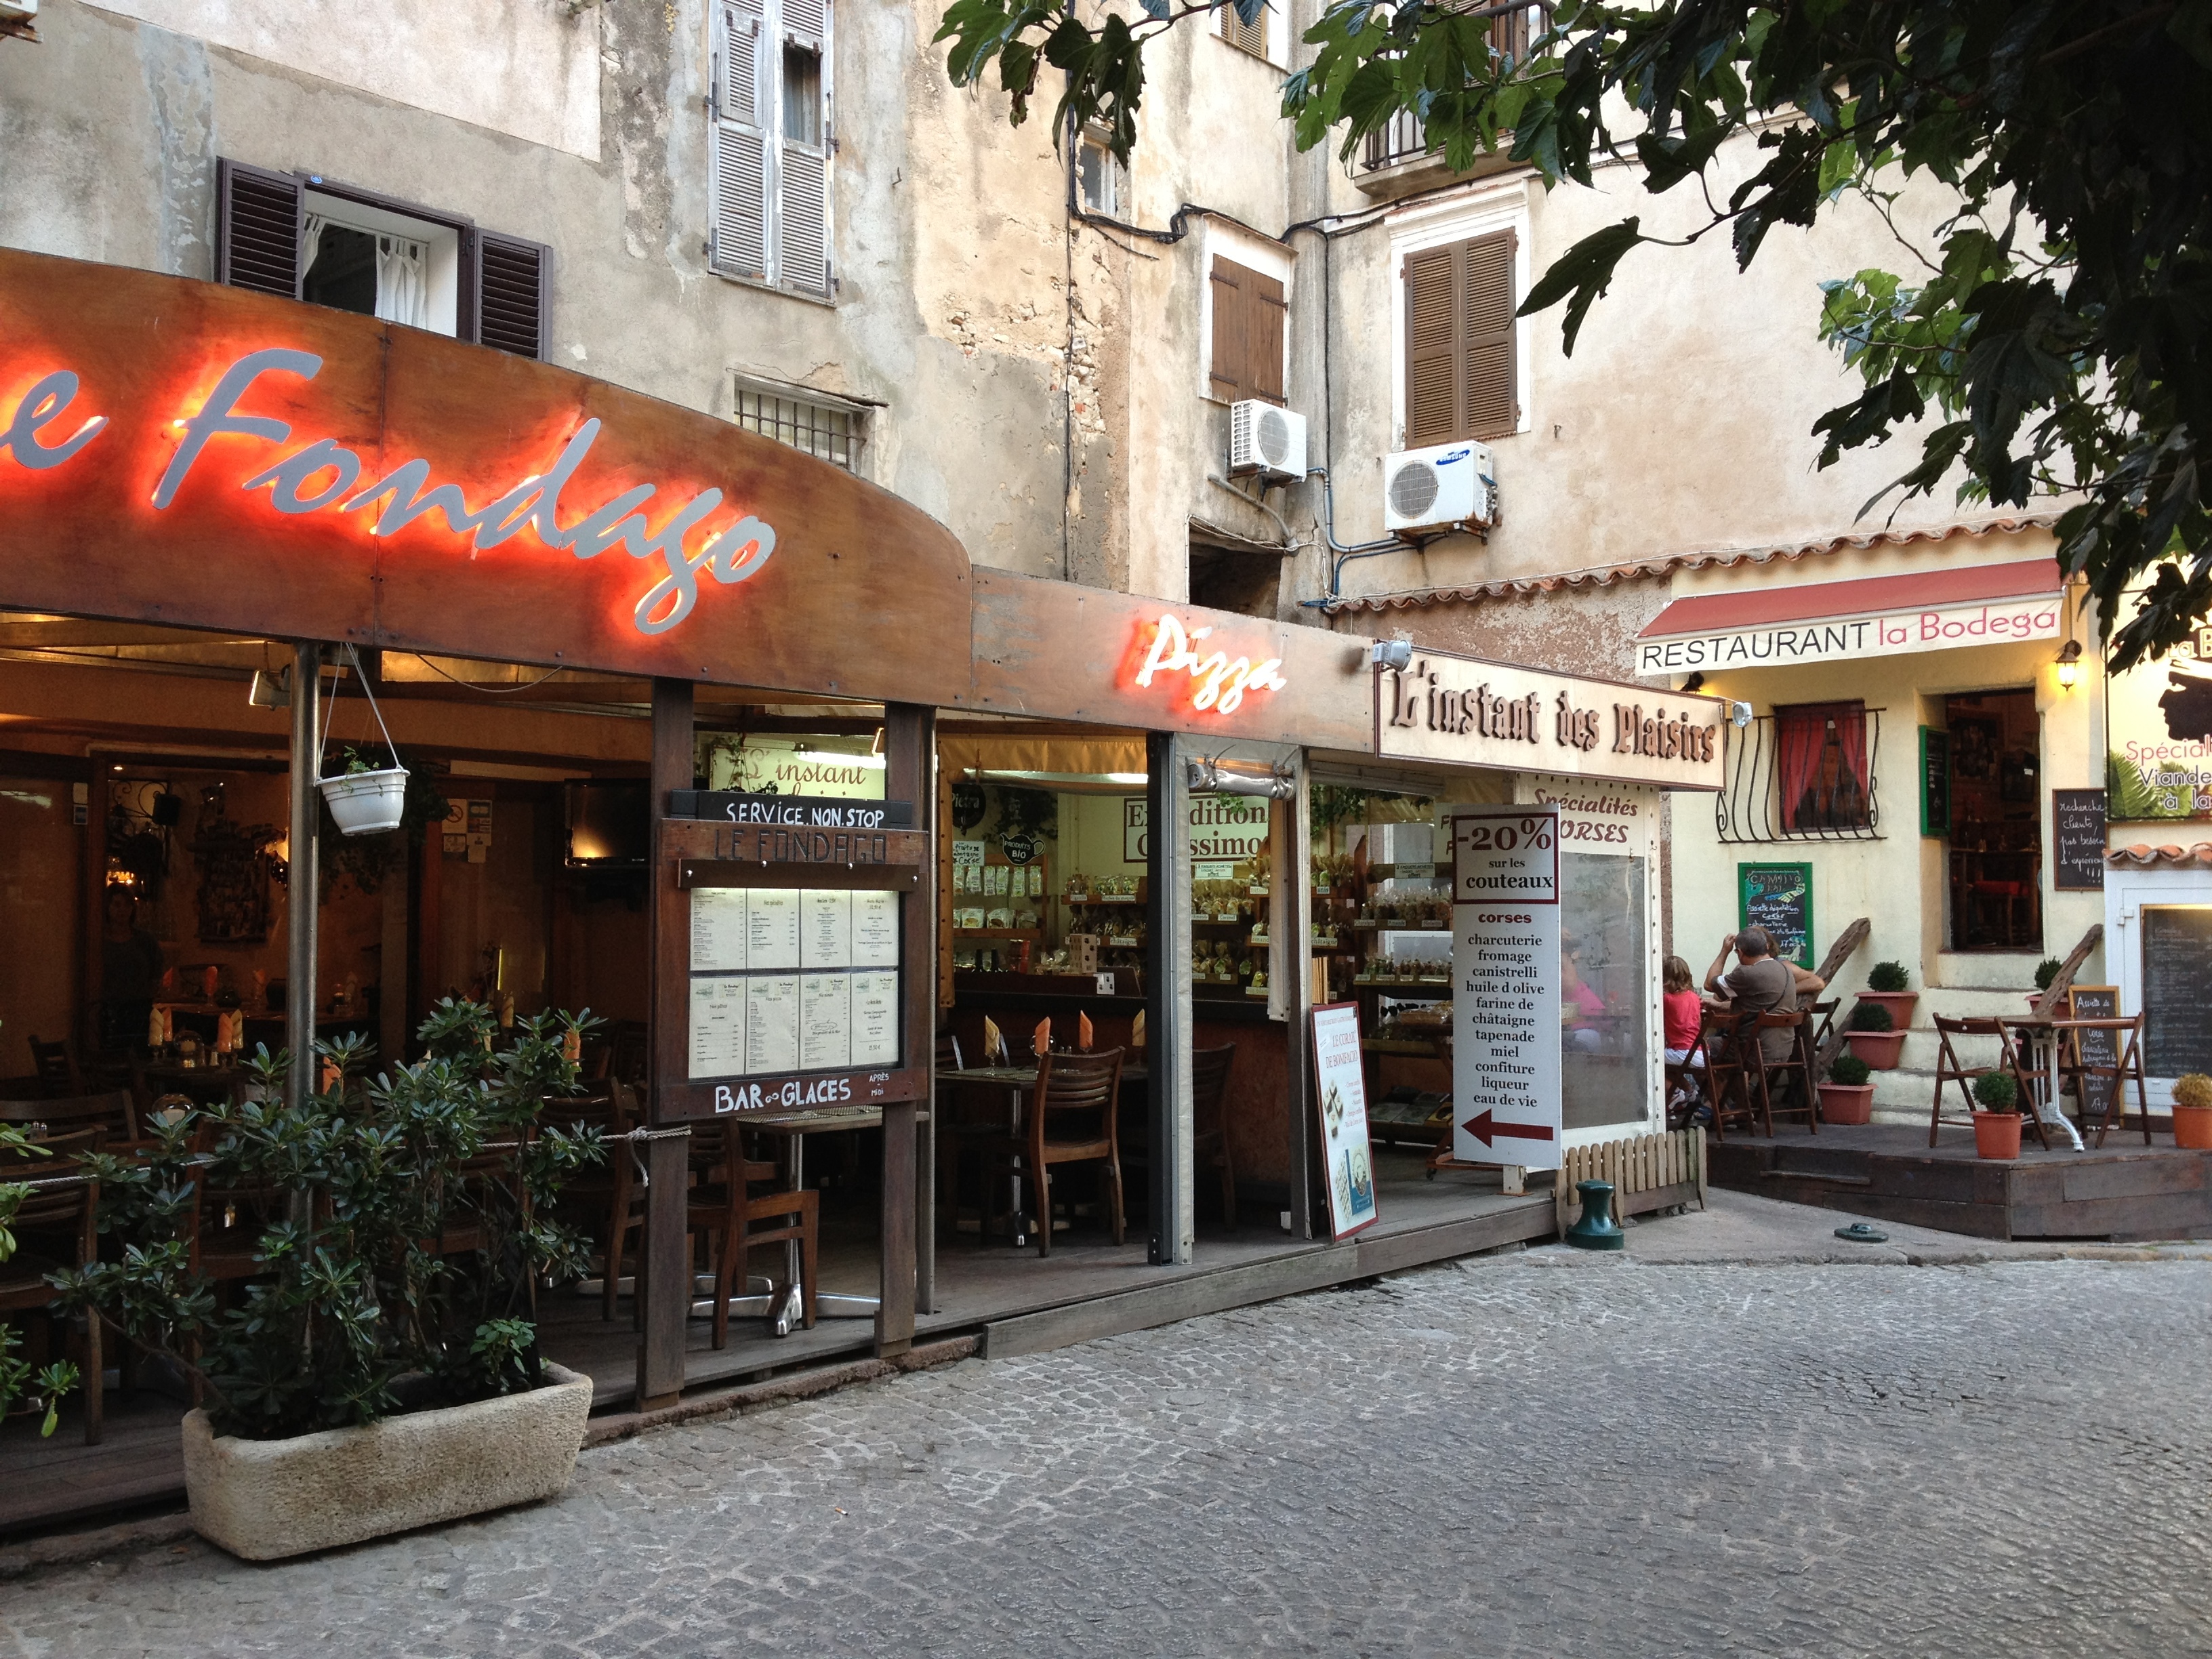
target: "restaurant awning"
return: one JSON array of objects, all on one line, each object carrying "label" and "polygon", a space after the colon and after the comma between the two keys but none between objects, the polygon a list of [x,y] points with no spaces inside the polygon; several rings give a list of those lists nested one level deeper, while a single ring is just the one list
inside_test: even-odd
[{"label": "restaurant awning", "polygon": [[1825,661],[2054,637],[2062,630],[2064,580],[2055,558],[1951,568],[1819,584],[1784,583],[1688,597],[1673,601],[1639,633],[1635,649],[1635,672],[1650,674]]}]

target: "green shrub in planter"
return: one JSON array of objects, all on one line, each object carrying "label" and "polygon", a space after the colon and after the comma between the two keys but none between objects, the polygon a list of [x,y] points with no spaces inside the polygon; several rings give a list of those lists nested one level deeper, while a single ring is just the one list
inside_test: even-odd
[{"label": "green shrub in planter", "polygon": [[1888,1008],[1879,1003],[1860,1002],[1853,1008],[1847,1023],[1848,1030],[1870,1033],[1892,1031],[1894,1028],[1894,1021]]},{"label": "green shrub in planter", "polygon": [[[58,1361],[36,1369],[27,1361],[15,1356],[20,1339],[12,1329],[0,1325],[0,1420],[13,1413],[19,1401],[27,1402],[32,1411],[42,1413],[41,1436],[49,1437],[58,1426],[60,1401],[80,1381],[78,1369],[73,1362]],[[0,1182],[0,1264],[9,1261],[18,1246],[9,1224],[34,1188],[25,1182]],[[52,1157],[51,1151],[31,1141],[20,1129],[0,1123],[0,1156],[10,1158]]]},{"label": "green shrub in planter", "polygon": [[[216,1434],[274,1440],[534,1389],[544,1379],[532,1316],[538,1283],[582,1276],[591,1263],[586,1239],[551,1218],[568,1176],[605,1156],[595,1130],[543,1121],[548,1099],[574,1091],[577,1046],[589,1018],[548,1013],[517,1023],[510,1047],[494,1054],[495,1016],[480,1004],[447,1000],[417,1031],[427,1057],[365,1081],[368,1045],[358,1038],[314,1046],[337,1073],[326,1091],[293,1106],[282,1103],[289,1057],[262,1050],[250,1066],[264,1099],[205,1109],[161,1127],[148,1156],[91,1159],[102,1191],[103,1229],[121,1237],[120,1258],[54,1277],[68,1306],[90,1308],[134,1343],[169,1357],[202,1382]],[[196,1192],[236,1211],[264,1269],[229,1309],[218,1310],[213,1283],[190,1267],[190,1230],[200,1223]]]},{"label": "green shrub in planter", "polygon": [[1846,1048],[1836,1056],[1828,1066],[1828,1080],[1839,1085],[1857,1086],[1866,1085],[1871,1074],[1870,1066]]},{"label": "green shrub in planter", "polygon": [[1869,974],[1868,988],[1872,991],[1886,994],[1903,993],[1909,989],[1910,974],[1901,962],[1886,961],[1875,963]]},{"label": "green shrub in planter", "polygon": [[2007,1071],[1992,1071],[1975,1079],[1972,1090],[1976,1102],[1982,1109],[1995,1111],[2017,1110],[2018,1089],[2014,1078]]},{"label": "green shrub in planter", "polygon": [[2174,1084],[2172,1098],[2175,1105],[2191,1109],[2212,1109],[2212,1077],[2203,1073],[2188,1073],[2179,1078]]},{"label": "green shrub in planter", "polygon": [[2045,958],[2038,966],[2034,977],[2035,987],[2038,992],[2047,991],[2057,976],[2063,964],[2059,958]]}]

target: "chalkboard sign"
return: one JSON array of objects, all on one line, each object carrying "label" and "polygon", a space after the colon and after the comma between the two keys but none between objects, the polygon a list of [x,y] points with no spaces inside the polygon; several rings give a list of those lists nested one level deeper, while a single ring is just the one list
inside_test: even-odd
[{"label": "chalkboard sign", "polygon": [[2106,797],[2105,789],[2057,789],[2051,792],[2055,888],[2068,890],[2100,890],[2104,885],[2106,840]]},{"label": "chalkboard sign", "polygon": [[2205,1014],[2212,1006],[2212,906],[2145,905],[2141,910],[2146,1068],[2154,1076],[2171,1078],[2191,1073],[2212,1072],[2212,1022]]},{"label": "chalkboard sign", "polygon": [[1949,736],[1947,732],[1923,726],[1919,729],[1921,836],[1940,837],[1948,835],[1950,822]]},{"label": "chalkboard sign", "polygon": [[1786,864],[1741,864],[1738,866],[1740,928],[1755,925],[1766,931],[1776,945],[1776,957],[1809,969],[1814,966],[1814,922],[1813,866],[1808,863]]},{"label": "chalkboard sign", "polygon": [[[2117,987],[2075,985],[2069,989],[2068,1017],[2076,1018],[2112,1018],[2120,1017],[2118,991]],[[2080,1052],[2085,1064],[2108,1070],[2118,1064],[2120,1033],[2106,1030],[2080,1032]],[[2100,1112],[2104,1105],[2105,1085],[2092,1083],[2091,1109]]]}]

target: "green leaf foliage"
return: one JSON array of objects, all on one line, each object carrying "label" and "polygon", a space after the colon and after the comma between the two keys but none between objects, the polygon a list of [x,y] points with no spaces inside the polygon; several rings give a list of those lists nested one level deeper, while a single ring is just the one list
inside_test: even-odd
[{"label": "green leaf foliage", "polygon": [[[2018,508],[2057,501],[2061,562],[2087,581],[2116,670],[2166,653],[2212,608],[2212,530],[2200,483],[2199,434],[2212,429],[2212,265],[2205,251],[2212,173],[2212,0],[1664,0],[1637,4],[1566,0],[1547,14],[1530,7],[1527,50],[1501,51],[1490,25],[1508,6],[1333,0],[1304,34],[1311,60],[1284,80],[1282,106],[1302,149],[1335,141],[1345,156],[1408,113],[1452,170],[1503,151],[1545,179],[1589,185],[1599,164],[1632,159],[1647,191],[1702,189],[1705,216],[1678,238],[1654,236],[1634,216],[1575,244],[1533,289],[1524,311],[1561,304],[1566,349],[1634,247],[1725,232],[1741,265],[1754,260],[1778,227],[1806,227],[1851,196],[1887,216],[1904,179],[1918,174],[1948,189],[1955,206],[1927,248],[1899,247],[1911,279],[1874,269],[1829,283],[1815,325],[1861,377],[1865,390],[1814,423],[1820,465],[1902,435],[1919,452],[1865,508],[1949,490],[1961,501]],[[1045,64],[1063,76],[1055,135],[1096,122],[1125,161],[1137,137],[1146,41],[1230,0],[1148,0],[1134,23],[1107,8],[1081,13],[1032,0],[953,0],[938,34],[957,84],[981,84],[994,64],[1019,124]],[[1723,145],[1736,137],[1752,145],[1755,166],[1729,190],[1717,181]]]},{"label": "green leaf foliage", "polygon": [[1902,963],[1892,960],[1876,963],[1869,972],[1868,987],[1869,990],[1884,994],[1899,994],[1910,989],[1910,973]]},{"label": "green leaf foliage", "polygon": [[1871,1074],[1871,1069],[1866,1062],[1846,1049],[1837,1054],[1828,1066],[1828,1080],[1841,1085],[1856,1086],[1865,1085]]},{"label": "green leaf foliage", "polygon": [[1888,1032],[1894,1029],[1894,1020],[1887,1006],[1879,1003],[1862,1001],[1855,1006],[1847,1019],[1847,1030],[1856,1032],[1873,1033]]},{"label": "green leaf foliage", "polygon": [[2018,1086],[2013,1076],[2006,1071],[1991,1071],[1976,1078],[1972,1085],[1973,1098],[1983,1109],[2002,1111],[2016,1109],[2018,1099]]}]

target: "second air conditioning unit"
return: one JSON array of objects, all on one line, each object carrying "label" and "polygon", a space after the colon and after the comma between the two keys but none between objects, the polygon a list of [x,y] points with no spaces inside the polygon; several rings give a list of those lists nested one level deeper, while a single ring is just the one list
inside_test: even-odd
[{"label": "second air conditioning unit", "polygon": [[1495,459],[1488,446],[1464,441],[1387,455],[1383,471],[1385,526],[1389,531],[1408,534],[1440,532],[1462,526],[1487,529],[1498,520]]},{"label": "second air conditioning unit", "polygon": [[1231,407],[1230,471],[1232,476],[1257,473],[1271,480],[1299,479],[1306,475],[1306,423],[1303,415],[1258,399],[1233,402]]}]

